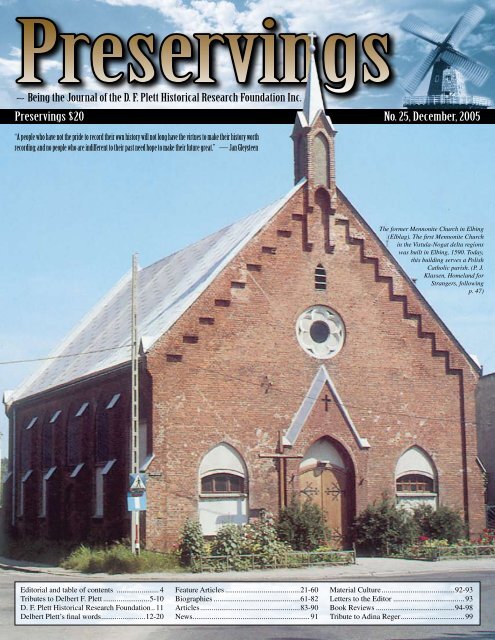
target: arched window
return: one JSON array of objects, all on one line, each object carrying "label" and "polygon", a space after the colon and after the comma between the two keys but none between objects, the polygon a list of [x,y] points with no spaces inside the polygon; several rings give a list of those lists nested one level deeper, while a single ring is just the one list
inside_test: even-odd
[{"label": "arched window", "polygon": [[413,474],[409,474],[403,475],[396,480],[396,485],[397,493],[430,493],[434,492],[434,482],[433,478],[417,473]]},{"label": "arched window", "polygon": [[429,504],[435,509],[437,505],[437,473],[433,462],[430,458],[423,450],[416,446],[409,449],[400,457],[396,467],[396,496],[398,505],[411,509],[422,504]]},{"label": "arched window", "polygon": [[314,138],[313,149],[314,183],[328,188],[330,187],[329,170],[329,152],[328,143],[324,135],[320,133]]},{"label": "arched window", "polygon": [[214,493],[218,494],[237,493],[244,493],[244,478],[241,476],[228,473],[215,473],[206,476],[201,479],[201,493]]},{"label": "arched window", "polygon": [[326,271],[322,264],[318,264],[315,270],[315,290],[326,290],[327,286],[327,280]]},{"label": "arched window", "polygon": [[220,443],[212,449],[204,456],[199,469],[199,517],[204,535],[214,535],[220,526],[227,523],[242,524],[247,522],[248,487],[247,478],[247,469],[242,457],[234,448],[225,443]]}]

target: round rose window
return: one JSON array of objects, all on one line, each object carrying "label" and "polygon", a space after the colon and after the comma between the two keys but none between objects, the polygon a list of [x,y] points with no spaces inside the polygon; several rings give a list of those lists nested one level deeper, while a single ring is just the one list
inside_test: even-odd
[{"label": "round rose window", "polygon": [[332,357],[340,351],[344,343],[345,337],[345,329],[343,321],[337,313],[328,307],[320,305],[316,305],[309,308],[300,315],[296,324],[296,333],[298,341],[302,348],[311,356],[320,359],[327,359]]}]

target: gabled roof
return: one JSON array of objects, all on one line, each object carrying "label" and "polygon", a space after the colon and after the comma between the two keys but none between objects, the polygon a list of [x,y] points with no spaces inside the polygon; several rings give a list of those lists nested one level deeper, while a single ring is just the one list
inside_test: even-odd
[{"label": "gabled roof", "polygon": [[[286,195],[272,204],[237,222],[139,271],[138,276],[138,333],[146,352],[174,324],[225,267],[239,252],[273,217],[305,182],[301,181]],[[125,363],[130,360],[131,294],[131,273],[129,272],[117,284],[72,331],[39,369],[9,396],[9,403]]]}]

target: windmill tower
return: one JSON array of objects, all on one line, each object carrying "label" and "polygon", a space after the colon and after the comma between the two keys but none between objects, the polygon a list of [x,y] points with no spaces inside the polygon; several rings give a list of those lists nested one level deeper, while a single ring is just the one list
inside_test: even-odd
[{"label": "windmill tower", "polygon": [[[408,95],[404,99],[403,107],[452,108],[487,108],[492,106],[492,101],[486,97],[467,95],[464,78],[481,87],[491,73],[488,67],[472,59],[459,51],[458,46],[475,28],[483,19],[485,12],[481,7],[474,5],[464,13],[446,36],[443,36],[417,16],[411,14],[406,17],[401,24],[402,29],[433,45],[433,49],[420,64],[411,70],[401,83]],[[431,76],[427,96],[413,95],[431,69]]]}]

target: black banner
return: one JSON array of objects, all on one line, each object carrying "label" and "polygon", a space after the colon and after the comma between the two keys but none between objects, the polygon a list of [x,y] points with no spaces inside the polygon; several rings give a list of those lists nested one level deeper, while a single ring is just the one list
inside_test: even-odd
[{"label": "black banner", "polygon": [[[62,110],[52,109],[0,109],[0,124],[84,124],[89,125],[150,124],[290,124],[294,122],[297,111],[293,109],[80,109],[75,108]],[[495,124],[495,110],[491,109],[353,109],[344,109],[330,110],[326,109],[326,113],[335,124],[486,124]]]}]

